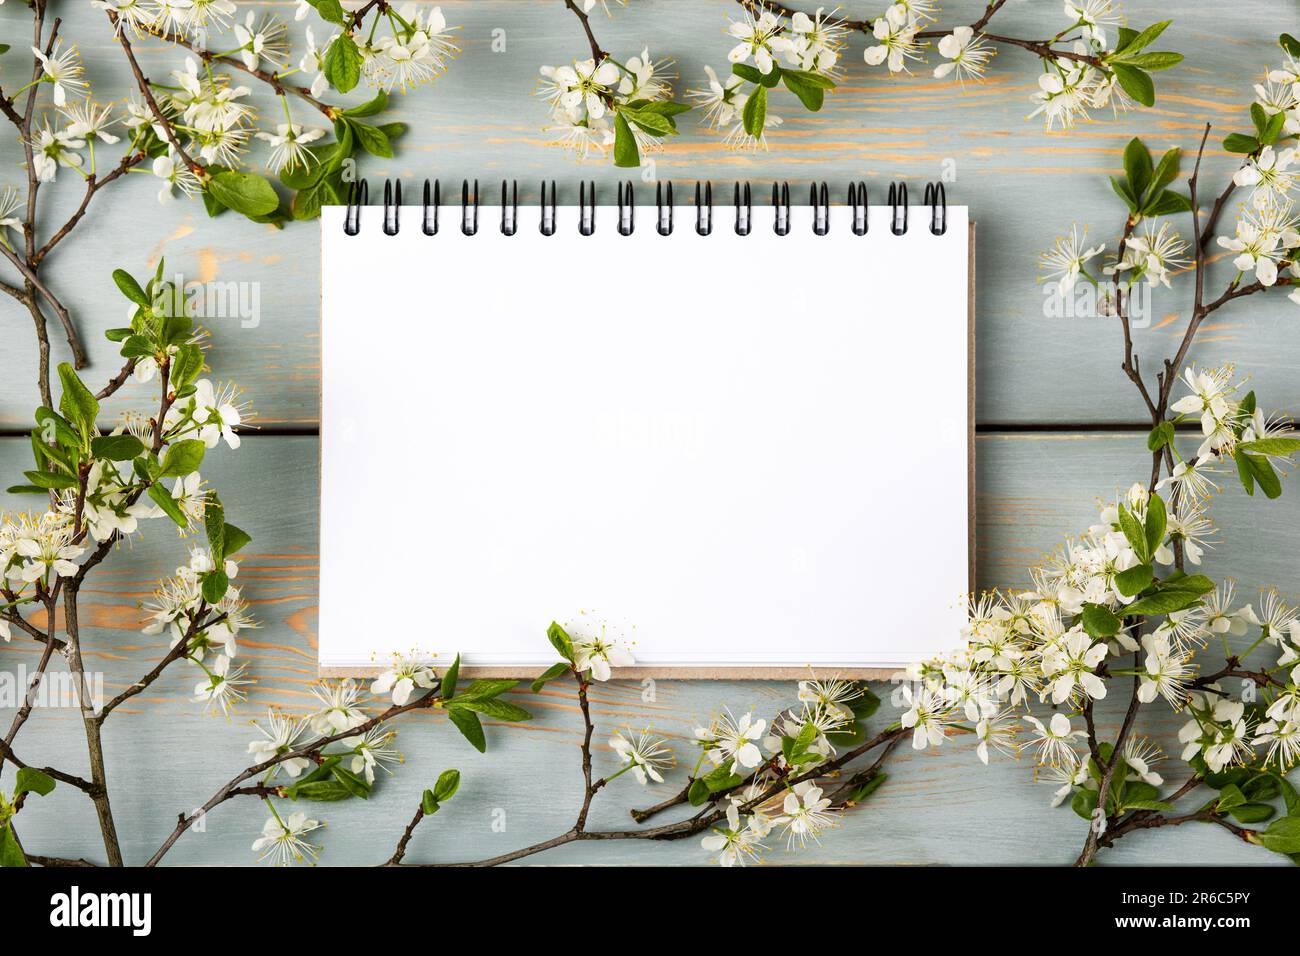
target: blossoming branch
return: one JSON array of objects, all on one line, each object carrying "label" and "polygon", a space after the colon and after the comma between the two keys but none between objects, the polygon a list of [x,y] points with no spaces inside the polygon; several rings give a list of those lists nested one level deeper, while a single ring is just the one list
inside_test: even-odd
[{"label": "blossoming branch", "polygon": [[885,66],[891,75],[908,74],[922,64],[931,40],[943,60],[931,70],[936,79],[954,75],[960,81],[983,78],[998,45],[1018,47],[1039,57],[1042,69],[1030,116],[1043,115],[1047,128],[1070,128],[1097,109],[1127,110],[1135,103],[1150,107],[1154,102],[1154,82],[1149,74],[1176,66],[1183,59],[1181,54],[1148,49],[1172,21],[1162,21],[1139,31],[1128,28],[1113,0],[1066,0],[1063,6],[1066,25],[1055,35],[1045,39],[1024,39],[993,33],[988,26],[1007,0],[991,0],[976,22],[947,29],[940,28],[934,0],[899,0],[875,18],[854,21],[820,7],[810,14],[770,0],[737,0],[743,13],[727,27],[734,44],[728,55],[732,73],[724,81],[712,67],[706,67],[708,87],[689,93],[705,111],[710,124],[735,148],[767,148],[766,131],[779,127],[783,120],[768,110],[769,92],[782,85],[808,110],[817,112],[845,73],[841,61],[851,35],[864,34],[867,38],[862,57],[869,66]]}]

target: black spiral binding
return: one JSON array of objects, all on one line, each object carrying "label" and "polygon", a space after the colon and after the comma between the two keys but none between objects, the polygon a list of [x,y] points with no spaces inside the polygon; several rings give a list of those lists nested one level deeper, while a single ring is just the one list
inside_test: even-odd
[{"label": "black spiral binding", "polygon": [[670,180],[665,191],[663,183],[656,183],[656,203],[657,209],[656,228],[658,233],[663,236],[671,235],[673,227],[673,186]]},{"label": "black spiral binding", "polygon": [[790,200],[788,183],[782,183],[778,189],[778,183],[773,183],[772,192],[772,205],[775,210],[773,223],[776,234],[783,236],[788,234],[790,229]]},{"label": "black spiral binding", "polygon": [[861,236],[867,233],[869,226],[867,189],[864,182],[859,182],[848,187],[848,205],[852,211],[852,230],[855,235]]},{"label": "black spiral binding", "polygon": [[394,194],[393,185],[389,180],[385,180],[384,193],[384,212],[382,228],[384,234],[392,236],[397,234],[400,228],[400,210],[402,203],[402,195],[401,180],[397,181],[394,200]]},{"label": "black spiral binding", "polygon": [[541,185],[541,214],[539,226],[539,231],[544,235],[549,236],[554,235],[557,223],[557,189],[554,180],[550,184],[550,205],[547,204],[547,185],[544,180]]},{"label": "black spiral binding", "polygon": [[[735,185],[734,202],[736,216],[735,221],[735,231],[737,235],[747,236],[750,232],[752,227],[752,197],[750,184],[746,182],[743,187],[743,194],[739,182]],[[744,203],[743,208],[741,201],[743,196]],[[744,213],[742,218],[742,208]]]},{"label": "black spiral binding", "polygon": [[620,235],[628,236],[633,233],[635,224],[635,206],[632,183],[628,181],[618,185],[618,219],[617,228]]},{"label": "black spiral binding", "polygon": [[697,234],[704,236],[711,234],[713,225],[713,216],[712,212],[713,202],[711,182],[706,182],[703,187],[703,200],[701,196],[701,184],[697,182],[695,192],[696,218],[696,228]]},{"label": "black spiral binding", "polygon": [[511,189],[510,193],[511,203],[507,206],[507,182],[502,179],[501,190],[501,224],[500,229],[503,235],[512,236],[517,232],[518,210],[518,196],[517,181],[511,181]]},{"label": "black spiral binding", "polygon": [[930,232],[935,235],[942,235],[946,233],[947,224],[946,192],[943,183],[931,183],[926,186],[924,203],[931,206],[931,219]]},{"label": "black spiral binding", "polygon": [[355,181],[350,184],[344,222],[344,233],[353,236],[359,235],[361,208],[368,204],[368,184],[366,180],[360,180],[359,182]]},{"label": "black spiral binding", "polygon": [[813,227],[814,234],[821,236],[827,235],[829,231],[829,219],[830,211],[827,186],[824,182],[819,185],[814,183],[810,188],[810,204],[814,212]]},{"label": "black spiral binding", "polygon": [[470,212],[471,207],[468,180],[462,180],[462,205],[461,230],[467,236],[476,234],[478,229],[479,197],[478,179],[474,183],[472,206],[472,218]]},{"label": "black spiral binding", "polygon": [[439,182],[434,180],[431,191],[430,180],[424,180],[423,199],[422,232],[429,236],[436,235],[438,231],[438,211],[441,200]]},{"label": "black spiral binding", "polygon": [[[596,188],[594,182],[580,184],[580,206],[579,233],[584,236],[590,236],[594,234],[595,228],[596,202]],[[590,195],[590,205],[587,197],[588,191]]]},{"label": "black spiral binding", "polygon": [[[945,184],[926,183],[923,205],[930,207],[929,231],[938,237],[947,233],[948,219]],[[849,184],[846,207],[851,215],[851,232],[860,237],[869,230],[868,191],[864,181]],[[387,235],[397,235],[401,226],[402,181],[384,180],[382,231]],[[344,218],[344,232],[351,237],[360,233],[362,208],[368,204],[368,181],[358,180],[349,185]],[[907,234],[909,215],[908,188],[903,181],[889,185],[890,231],[897,236]],[[830,233],[831,206],[826,182],[810,185],[809,203],[813,213],[812,230],[820,237]],[[429,237],[438,234],[441,197],[439,180],[424,180],[421,231]],[[479,229],[479,181],[462,180],[461,231],[466,235],[475,235]],[[672,235],[674,220],[674,189],[672,181],[656,183],[656,231],[663,236]],[[772,183],[773,228],[777,235],[788,235],[792,226],[789,182]],[[712,235],[714,220],[712,183],[707,181],[695,183],[696,232],[701,235]],[[749,236],[753,225],[752,186],[747,182],[734,184],[735,234]],[[501,180],[501,233],[510,237],[518,230],[518,181]],[[597,199],[595,181],[583,181],[579,189],[579,233],[586,237],[595,234]],[[635,227],[635,205],[632,181],[618,183],[617,231],[624,236],[632,235]],[[549,236],[556,233],[558,192],[555,181],[541,183],[540,233]]]}]

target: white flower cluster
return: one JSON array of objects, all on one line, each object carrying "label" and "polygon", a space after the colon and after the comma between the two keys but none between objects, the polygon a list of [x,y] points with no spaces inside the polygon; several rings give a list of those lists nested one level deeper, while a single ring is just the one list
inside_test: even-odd
[{"label": "white flower cluster", "polygon": [[[35,516],[24,513],[0,515],[0,581],[14,596],[12,602],[17,603],[38,589],[50,590],[58,578],[75,576],[79,569],[76,560],[86,551],[82,545],[74,543],[75,531],[71,517],[61,511],[52,511]],[[0,619],[0,638],[10,640],[9,624]]]},{"label": "white flower cluster", "polygon": [[[761,75],[769,76],[779,67],[818,75],[832,81],[842,73],[839,63],[847,32],[843,19],[818,8],[812,15],[797,11],[787,20],[763,9],[756,17],[748,10],[742,19],[729,21],[728,33],[736,42],[727,55],[732,65],[748,65],[751,61]],[[687,95],[702,107],[709,127],[724,132],[724,141],[734,148],[767,148],[766,129],[782,126],[782,118],[767,112],[763,132],[756,136],[746,130],[743,119],[746,102],[757,93],[758,86],[745,90],[746,79],[734,72],[722,82],[713,67],[705,66],[708,83],[705,89],[688,91]]]},{"label": "white flower cluster", "polygon": [[[854,705],[864,696],[858,684],[836,678],[828,680],[811,679],[799,682],[798,698],[803,707],[783,712],[771,726],[747,712],[738,718],[726,711],[715,715],[708,725],[695,728],[695,741],[702,753],[695,774],[706,763],[714,768],[711,774],[737,780],[745,776],[744,785],[727,794],[725,824],[716,827],[702,839],[702,846],[715,854],[723,867],[760,861],[765,840],[775,827],[783,828],[789,848],[820,842],[820,834],[836,825],[836,808],[815,782],[807,779],[783,788],[777,786],[782,780],[804,776],[837,755],[831,736],[848,731],[855,721]],[[776,794],[768,799],[766,795],[776,787]]]},{"label": "white flower cluster", "polygon": [[[1294,192],[1300,180],[1300,153],[1294,148],[1276,149],[1268,144],[1246,161],[1232,179],[1237,186],[1252,188],[1251,194],[1238,217],[1234,236],[1218,236],[1217,243],[1234,255],[1233,264],[1242,273],[1253,273],[1255,279],[1265,286],[1275,286],[1282,271],[1289,270],[1292,280],[1300,279],[1300,260],[1296,257],[1300,244],[1300,216],[1296,215]],[[1297,85],[1288,85],[1289,100],[1265,102],[1262,95],[1257,101],[1271,117],[1285,111],[1290,124],[1292,115],[1300,116],[1300,107],[1297,103]],[[1300,305],[1300,288],[1290,294],[1290,299]]]},{"label": "white flower cluster", "polygon": [[[1069,130],[1079,119],[1089,119],[1089,110],[1110,106],[1116,111],[1126,110],[1132,104],[1119,85],[1115,74],[1101,70],[1086,60],[1060,56],[1044,60],[1045,70],[1038,80],[1039,89],[1031,97],[1036,105],[1029,117],[1043,115],[1048,131],[1058,126]],[[1066,0],[1063,13],[1071,22],[1061,35],[1079,30],[1079,38],[1072,43],[1075,57],[1102,57],[1111,49],[1108,29],[1120,25],[1122,17],[1112,0]]]},{"label": "white flower cluster", "polygon": [[[1134,603],[1152,580],[1151,565],[1171,566],[1178,548],[1188,563],[1198,566],[1212,528],[1203,503],[1214,486],[1206,475],[1208,465],[1265,429],[1262,415],[1236,398],[1229,372],[1186,369],[1185,380],[1192,392],[1173,406],[1180,414],[1201,416],[1205,441],[1193,463],[1185,463],[1161,485],[1178,485],[1166,522],[1147,520],[1152,508],[1164,515],[1164,503],[1136,484],[1118,501],[1102,508],[1098,521],[1081,539],[1069,541],[1032,572],[1033,591],[989,594],[972,602],[963,648],[949,655],[910,667],[895,698],[917,750],[941,745],[951,727],[976,733],[980,758],[987,763],[990,748],[1013,755],[1028,746],[1036,752],[1040,774],[1058,784],[1057,804],[1078,788],[1097,788],[1097,766],[1080,742],[1086,732],[1073,722],[1087,705],[1106,696],[1108,679],[1124,675],[1136,676],[1141,704],[1160,699],[1191,717],[1180,732],[1184,760],[1202,759],[1212,773],[1254,758],[1258,747],[1267,747],[1265,759],[1287,770],[1300,756],[1300,632],[1297,612],[1270,590],[1256,603],[1234,608],[1234,585],[1229,580],[1216,588],[1205,577],[1185,578],[1201,598],[1164,611]],[[1217,684],[1197,681],[1196,655],[1213,639],[1245,636],[1252,627],[1260,629],[1255,642],[1234,656],[1242,659],[1262,645],[1276,650],[1276,671],[1290,672],[1259,713]],[[1153,787],[1161,781],[1151,769],[1160,751],[1138,738],[1131,738],[1123,754],[1124,773]],[[1143,634],[1122,625],[1129,608],[1160,623]],[[1033,703],[1051,704],[1055,711],[1047,722],[1028,712]],[[1142,558],[1135,549],[1134,534],[1147,531]],[[1118,658],[1133,654],[1134,668],[1123,669]],[[1166,579],[1176,584],[1185,577],[1171,570]]]},{"label": "white flower cluster", "polygon": [[[647,105],[671,101],[672,91],[667,71],[672,61],[653,61],[647,47],[639,55],[629,58],[625,64],[606,58],[598,64],[594,58],[576,60],[570,65],[553,66],[543,65],[540,69],[539,95],[549,104],[552,123],[545,129],[581,159],[594,151],[602,155],[615,143],[615,116],[620,108],[644,109]],[[629,127],[641,152],[662,148],[662,136],[631,122]]]},{"label": "white flower cluster", "polygon": [[[193,547],[187,564],[177,568],[175,574],[161,583],[152,598],[141,604],[149,620],[142,632],[153,636],[168,631],[173,649],[186,640],[183,657],[204,672],[204,677],[194,686],[194,699],[228,716],[233,706],[247,697],[244,688],[251,682],[245,677],[245,665],[233,663],[238,654],[238,636],[242,631],[259,626],[249,614],[238,587],[231,583],[215,606],[209,606],[202,596],[202,577],[213,571],[215,564],[208,548]],[[232,583],[238,574],[238,563],[227,557],[220,568]]]}]

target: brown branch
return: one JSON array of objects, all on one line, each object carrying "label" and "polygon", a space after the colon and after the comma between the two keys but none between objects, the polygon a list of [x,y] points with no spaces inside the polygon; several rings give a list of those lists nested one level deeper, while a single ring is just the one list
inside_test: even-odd
[{"label": "brown branch", "polygon": [[155,867],[197,818],[230,799],[244,795],[262,795],[254,788],[240,787],[243,783],[289,759],[298,758],[312,759],[327,746],[343,739],[361,736],[376,726],[403,714],[436,706],[442,698],[438,687],[421,697],[404,705],[395,705],[351,729],[320,738],[282,754],[278,754],[246,769],[227,782],[200,808],[189,814],[179,814],[177,825],[145,865]]},{"label": "brown branch", "polygon": [[148,157],[142,152],[128,152],[110,172],[101,178],[94,173],[89,174],[86,181],[86,188],[79,206],[69,218],[31,258],[31,264],[34,269],[39,267],[46,256],[72,231],[85,215],[91,200],[100,190],[121,177],[129,170]]},{"label": "brown branch", "polygon": [[94,868],[98,865],[83,858],[64,858],[26,854],[26,858],[29,864],[50,868]]},{"label": "brown branch", "polygon": [[79,369],[85,368],[87,363],[85,352],[68,311],[50,290],[30,263],[6,245],[0,242],[0,253],[17,269],[29,286],[39,292],[54,310],[64,328],[74,359],[74,366]]},{"label": "brown branch", "polygon": [[593,58],[598,65],[608,58],[608,54],[602,49],[593,32],[589,17],[574,0],[564,0],[565,5],[579,20],[588,40]]},{"label": "brown branch", "polygon": [[[1106,801],[1114,774],[1120,762],[1124,744],[1130,731],[1140,705],[1138,693],[1141,685],[1139,677],[1135,674],[1133,678],[1133,688],[1130,702],[1118,735],[1114,744],[1110,759],[1104,766],[1098,792],[1098,804],[1104,819],[1106,811]],[[1096,852],[1099,835],[1096,828],[1096,820],[1090,820],[1087,837],[1082,851],[1074,865],[1080,867],[1085,867],[1090,864]],[[1135,654],[1135,667],[1137,655]]]},{"label": "brown branch", "polygon": [[116,30],[117,38],[125,53],[131,67],[136,83],[152,113],[163,129],[166,138],[189,169],[202,181],[207,177],[207,169],[191,157],[181,145],[178,137],[171,123],[164,114],[153,94],[150,83],[139,65],[125,30],[118,29],[118,19],[115,13],[110,10],[105,12]]},{"label": "brown branch", "polygon": [[103,707],[98,716],[98,721],[102,724],[113,710],[126,701],[139,694],[156,681],[171,664],[187,656],[190,650],[190,643],[197,633],[221,623],[227,619],[227,614],[221,614],[208,621],[203,621],[208,609],[206,603],[201,600],[196,615],[192,619],[183,636],[149,672],[115,697]]},{"label": "brown branch", "polygon": [[150,32],[157,39],[180,46],[190,51],[208,64],[217,64],[239,70],[266,83],[280,96],[289,94],[300,98],[314,107],[332,122],[336,118],[339,108],[326,103],[313,96],[309,88],[283,82],[281,78],[269,71],[258,68],[250,68],[241,60],[235,57],[215,54],[191,41],[186,36],[164,32]]},{"label": "brown branch", "polygon": [[109,866],[123,866],[123,859],[107,790],[106,769],[99,721],[95,716],[81,653],[77,598],[79,582],[74,582],[65,589],[63,602],[68,648],[68,665],[77,681],[78,695],[91,770],[91,780],[96,789],[91,795],[96,810]]}]

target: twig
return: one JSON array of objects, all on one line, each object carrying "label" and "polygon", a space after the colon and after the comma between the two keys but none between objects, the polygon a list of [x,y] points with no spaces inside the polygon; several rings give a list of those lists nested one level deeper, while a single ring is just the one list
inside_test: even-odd
[{"label": "twig", "polygon": [[608,54],[602,49],[593,32],[588,14],[582,10],[580,6],[572,0],[564,0],[565,5],[579,19],[588,40],[593,58],[597,65],[608,58]]}]

